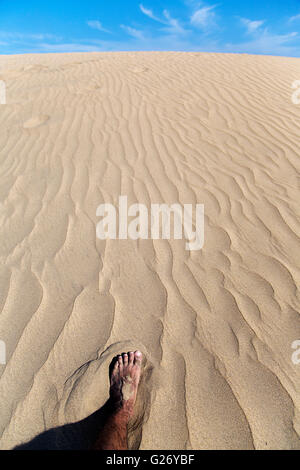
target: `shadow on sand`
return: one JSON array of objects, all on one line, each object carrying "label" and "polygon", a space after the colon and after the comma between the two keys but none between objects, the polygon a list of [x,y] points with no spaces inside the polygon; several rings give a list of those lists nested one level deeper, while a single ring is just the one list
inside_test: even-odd
[{"label": "shadow on sand", "polygon": [[14,450],[87,450],[91,448],[95,442],[109,415],[110,409],[107,401],[104,406],[94,413],[81,421],[65,425],[48,430],[40,434],[30,441],[14,448]]}]

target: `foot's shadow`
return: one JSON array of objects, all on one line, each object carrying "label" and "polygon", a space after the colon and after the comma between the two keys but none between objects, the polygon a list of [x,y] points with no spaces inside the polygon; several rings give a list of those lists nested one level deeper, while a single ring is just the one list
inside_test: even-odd
[{"label": "foot's shadow", "polygon": [[105,423],[110,411],[108,401],[103,407],[88,417],[80,421],[51,429],[40,434],[30,441],[14,448],[14,450],[87,450],[92,447]]}]

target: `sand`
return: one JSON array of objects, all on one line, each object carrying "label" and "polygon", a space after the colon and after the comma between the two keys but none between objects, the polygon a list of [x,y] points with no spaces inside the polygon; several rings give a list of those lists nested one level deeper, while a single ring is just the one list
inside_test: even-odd
[{"label": "sand", "polygon": [[[299,295],[300,276],[299,223],[299,153],[300,105],[292,104],[292,83],[300,77],[300,59],[245,55],[155,52],[151,53],[107,53],[0,56],[0,78],[6,82],[7,104],[0,106],[0,241],[0,339],[6,343],[7,365],[0,365],[0,449],[9,449],[28,441],[44,431],[84,419],[102,406],[108,397],[108,366],[115,353],[140,348],[146,357],[134,422],[130,429],[130,448],[153,449],[300,449],[300,365],[292,363],[292,343],[300,338]],[[103,203],[117,204],[120,195],[127,195],[129,203],[205,204],[205,244],[201,251],[186,251],[185,240],[100,240],[96,238],[96,208]]]}]

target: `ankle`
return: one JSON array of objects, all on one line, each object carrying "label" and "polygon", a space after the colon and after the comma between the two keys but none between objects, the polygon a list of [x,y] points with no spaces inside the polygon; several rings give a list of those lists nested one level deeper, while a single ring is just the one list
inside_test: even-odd
[{"label": "ankle", "polygon": [[120,400],[121,401],[116,401],[111,398],[108,399],[107,406],[108,414],[112,416],[121,416],[125,414],[126,414],[126,407],[124,407],[124,402]]}]

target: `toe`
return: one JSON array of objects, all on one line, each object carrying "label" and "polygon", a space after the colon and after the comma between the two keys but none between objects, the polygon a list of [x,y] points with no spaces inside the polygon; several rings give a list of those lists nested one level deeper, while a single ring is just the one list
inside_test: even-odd
[{"label": "toe", "polygon": [[119,371],[122,372],[123,368],[123,358],[120,354],[118,357],[118,359]]},{"label": "toe", "polygon": [[141,351],[136,351],[134,354],[134,364],[139,365],[141,365],[142,359],[142,355]]},{"label": "toe", "polygon": [[129,365],[133,365],[134,359],[134,352],[129,352]]},{"label": "toe", "polygon": [[123,363],[125,367],[128,366],[128,355],[129,354],[125,353],[123,355]]},{"label": "toe", "polygon": [[119,372],[119,364],[117,358],[114,358],[114,359],[111,364],[110,369],[110,376],[111,384],[115,382],[115,380],[118,380]]}]

